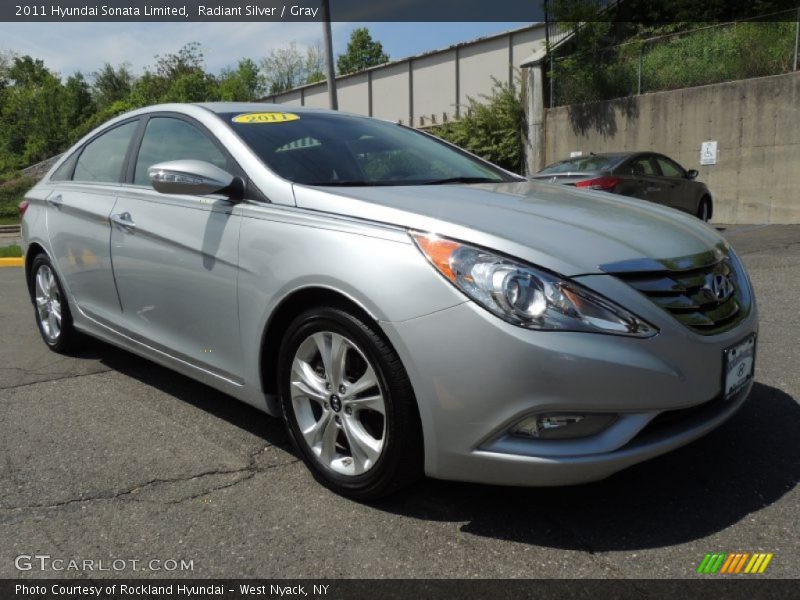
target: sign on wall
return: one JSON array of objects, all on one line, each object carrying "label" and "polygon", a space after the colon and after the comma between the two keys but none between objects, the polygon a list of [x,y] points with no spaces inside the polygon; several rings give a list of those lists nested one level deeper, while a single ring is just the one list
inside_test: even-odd
[{"label": "sign on wall", "polygon": [[717,141],[713,140],[702,142],[701,147],[700,165],[713,165],[717,164]]}]

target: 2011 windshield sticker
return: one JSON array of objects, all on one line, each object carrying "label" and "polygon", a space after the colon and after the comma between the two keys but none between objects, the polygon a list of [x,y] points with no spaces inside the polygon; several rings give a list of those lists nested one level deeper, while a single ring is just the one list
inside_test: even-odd
[{"label": "2011 windshield sticker", "polygon": [[264,112],[260,113],[248,113],[237,115],[231,120],[236,123],[255,124],[277,123],[281,123],[299,120],[299,116],[293,113],[277,112]]}]

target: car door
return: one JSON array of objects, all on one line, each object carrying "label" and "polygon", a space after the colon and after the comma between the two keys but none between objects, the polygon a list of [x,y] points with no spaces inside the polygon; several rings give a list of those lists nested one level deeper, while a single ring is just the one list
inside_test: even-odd
[{"label": "car door", "polygon": [[216,140],[198,123],[180,115],[158,114],[147,119],[140,133],[141,141],[129,167],[128,176],[129,185],[123,186],[112,216],[111,253],[115,278],[122,308],[121,321],[127,335],[175,358],[199,367],[237,384],[240,380],[242,355],[238,318],[237,293],[238,240],[241,217],[233,202],[221,196],[189,196],[157,193],[149,184],[148,168],[154,164],[170,160],[191,159],[204,160],[222,168],[230,168],[232,161]]},{"label": "car door", "polygon": [[657,166],[651,155],[635,155],[614,171],[621,176],[621,185],[617,193],[650,201],[658,201],[658,195],[661,190],[661,182]]},{"label": "car door", "polygon": [[94,137],[65,162],[52,176],[53,188],[47,199],[47,226],[52,256],[60,276],[79,309],[92,318],[113,319],[120,309],[112,272],[109,247],[110,226],[109,219],[119,191],[126,155],[138,125],[138,119],[114,126]]},{"label": "car door", "polygon": [[690,181],[687,177],[686,172],[682,167],[667,157],[660,155],[655,155],[655,159],[658,165],[661,175],[662,188],[660,192],[659,202],[671,207],[694,214],[696,210],[695,204],[695,200],[692,196],[690,188]]}]

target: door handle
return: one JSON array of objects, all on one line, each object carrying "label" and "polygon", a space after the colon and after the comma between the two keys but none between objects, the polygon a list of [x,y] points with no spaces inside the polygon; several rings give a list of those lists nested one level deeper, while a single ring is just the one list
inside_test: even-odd
[{"label": "door handle", "polygon": [[122,212],[124,213],[112,214],[110,220],[122,230],[126,232],[131,233],[135,230],[136,226],[129,212]]},{"label": "door handle", "polygon": [[63,204],[63,199],[61,194],[57,194],[48,198],[47,201],[50,205],[56,208],[60,208]]}]

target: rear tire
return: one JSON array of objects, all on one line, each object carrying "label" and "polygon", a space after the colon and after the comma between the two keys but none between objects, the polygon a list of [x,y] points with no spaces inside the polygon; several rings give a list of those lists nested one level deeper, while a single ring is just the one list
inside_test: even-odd
[{"label": "rear tire", "polygon": [[374,326],[361,317],[336,308],[316,308],[300,314],[289,327],[283,341],[278,361],[278,374],[283,416],[294,446],[316,480],[338,494],[359,500],[372,500],[386,495],[421,476],[423,463],[423,447],[420,421],[412,388],[398,356]]},{"label": "rear tire", "polygon": [[47,254],[41,253],[34,258],[31,268],[31,276],[30,287],[37,325],[43,340],[51,351],[63,354],[71,352],[79,348],[84,337],[75,330],[68,301],[60,281]]}]

